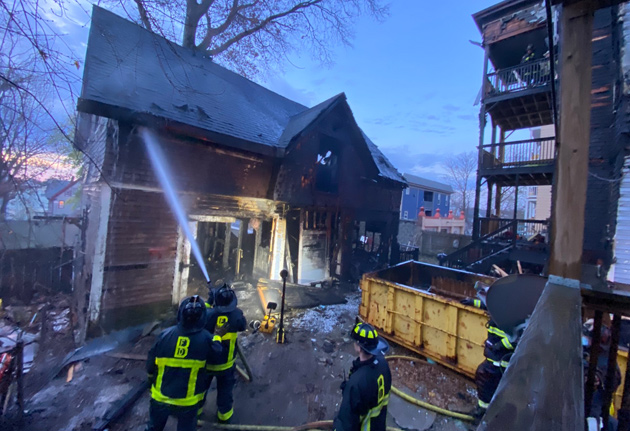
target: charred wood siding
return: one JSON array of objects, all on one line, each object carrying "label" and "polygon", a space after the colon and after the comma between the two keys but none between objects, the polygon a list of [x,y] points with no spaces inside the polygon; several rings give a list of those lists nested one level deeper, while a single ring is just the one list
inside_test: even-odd
[{"label": "charred wood siding", "polygon": [[107,118],[83,113],[79,113],[75,137],[74,144],[84,155],[84,162],[87,171],[86,178],[86,183],[96,182],[103,179],[108,180],[111,174],[115,156],[115,148],[118,142],[118,122]]},{"label": "charred wood siding", "polygon": [[172,291],[178,229],[176,224],[162,193],[120,189],[112,197],[113,201],[111,206],[107,237],[107,252],[105,262],[102,303],[102,310],[108,310],[131,307],[140,307],[150,304],[170,304]]},{"label": "charred wood siding", "polygon": [[[346,104],[339,104],[323,118],[319,120],[315,126],[288,147],[277,177],[274,198],[299,207],[315,206],[319,208],[352,208],[370,211],[399,211],[401,185],[387,182],[379,179],[376,167],[359,129],[353,125],[352,114]],[[336,158],[335,187],[326,187],[318,176],[325,167],[320,161],[329,152]]]},{"label": "charred wood siding", "polygon": [[595,263],[598,258],[610,262],[610,251],[609,238],[613,235],[616,216],[617,195],[615,191],[619,186],[603,179],[614,179],[618,170],[617,156],[620,152],[619,141],[615,136],[615,89],[618,84],[619,71],[615,13],[612,8],[599,9],[595,14],[593,33],[593,45],[591,105],[591,140],[589,150],[589,172],[585,221],[584,247],[586,260]]},{"label": "charred wood siding", "polygon": [[[202,194],[214,194],[230,196],[240,196],[258,198],[267,198],[272,167],[272,159],[248,153],[224,149],[217,145],[190,139],[181,139],[161,133],[160,142],[173,174],[177,189],[187,192],[196,192]],[[114,175],[114,180],[123,184],[150,187],[158,187],[151,165],[146,156],[145,147],[142,140],[127,126],[121,127],[120,146],[120,154]]]},{"label": "charred wood siding", "polygon": [[511,13],[499,19],[493,21],[483,26],[483,39],[486,44],[495,43],[530,31],[544,26],[546,17],[544,3],[540,2],[530,7],[522,9],[515,13]]}]

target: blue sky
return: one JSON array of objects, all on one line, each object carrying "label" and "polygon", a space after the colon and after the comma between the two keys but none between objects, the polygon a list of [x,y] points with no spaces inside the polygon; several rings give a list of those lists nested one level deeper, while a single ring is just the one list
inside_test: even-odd
[{"label": "blue sky", "polygon": [[[339,46],[334,49],[335,64],[327,68],[307,56],[292,55],[283,67],[283,72],[267,77],[262,84],[283,95],[308,106],[312,106],[344,91],[358,123],[400,171],[441,179],[443,170],[439,164],[449,155],[466,151],[473,151],[478,143],[478,120],[479,106],[473,106],[481,84],[483,53],[481,48],[470,43],[468,39],[481,42],[481,36],[470,15],[494,4],[499,0],[467,0],[432,2],[425,0],[392,0],[390,17],[382,24],[367,16],[357,23],[353,47]],[[64,22],[53,20],[66,32],[75,52],[81,55],[85,53],[89,22],[87,15],[86,11],[76,7],[68,10],[71,19]]]},{"label": "blue sky", "polygon": [[391,15],[383,24],[366,17],[358,22],[353,47],[339,47],[336,51],[336,63],[330,68],[321,67],[306,56],[289,58],[296,68],[287,62],[284,75],[268,79],[266,85],[275,91],[309,106],[316,104],[337,93],[344,92],[359,124],[401,172],[408,172],[428,176],[441,175],[440,161],[451,154],[474,150],[478,142],[478,121],[479,107],[473,105],[481,85],[483,51],[468,40],[482,41],[471,14],[495,4],[497,0],[477,0],[432,2],[421,0],[394,0],[391,5]]}]

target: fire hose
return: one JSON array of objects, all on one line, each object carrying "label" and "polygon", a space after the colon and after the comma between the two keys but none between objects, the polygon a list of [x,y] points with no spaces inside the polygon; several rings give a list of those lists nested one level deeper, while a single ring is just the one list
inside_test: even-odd
[{"label": "fire hose", "polygon": [[[327,430],[332,428],[333,420],[328,420],[309,423],[295,427],[279,426],[251,425],[229,424],[213,424],[214,428],[230,431],[304,431]],[[392,385],[391,392],[408,402],[428,410],[464,421],[474,421],[474,417],[466,414],[455,412],[445,409],[415,398],[403,392]],[[414,361],[418,361],[418,358],[401,355],[386,356],[386,360],[396,359]],[[239,348],[239,354],[251,377],[251,371]],[[402,431],[402,430],[392,427],[387,427],[387,431]]]},{"label": "fire hose", "polygon": [[[319,431],[332,429],[333,425],[333,420],[327,420],[325,421],[317,421],[294,427],[286,426],[275,426],[253,425],[225,424],[211,423],[214,428],[230,431],[314,431],[319,430]],[[400,429],[393,427],[387,427],[387,431],[404,431]],[[198,422],[203,423],[203,420]]]},{"label": "fire hose", "polygon": [[[421,407],[443,415],[466,421],[474,421],[475,419],[473,416],[451,411],[434,405],[424,401],[415,398],[403,392],[392,385],[391,390],[392,392],[404,400]],[[386,360],[396,359],[414,361],[420,360],[417,358],[401,355],[386,356]]]}]

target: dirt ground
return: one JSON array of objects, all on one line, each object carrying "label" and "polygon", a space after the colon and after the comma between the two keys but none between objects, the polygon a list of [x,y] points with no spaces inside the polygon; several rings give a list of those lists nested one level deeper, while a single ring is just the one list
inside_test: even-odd
[{"label": "dirt ground", "polygon": [[[296,426],[309,422],[334,418],[341,398],[340,384],[354,357],[352,342],[348,336],[357,315],[360,295],[356,287],[346,292],[347,303],[310,309],[289,311],[287,318],[287,343],[279,346],[272,335],[249,331],[240,336],[239,341],[254,374],[253,382],[248,383],[239,377],[234,391],[235,403],[233,423],[269,425]],[[145,379],[143,360],[111,357],[124,352],[142,358],[148,351],[159,328],[135,343],[120,346],[113,352],[97,355],[83,361],[74,369],[72,381],[66,382],[68,370],[64,370],[57,379],[47,380],[45,386],[35,394],[31,393],[26,405],[27,413],[22,429],[37,431],[89,431],[109,407]],[[419,397],[436,405],[462,412],[472,411],[475,403],[475,393],[471,382],[440,366],[420,360],[413,362],[396,360],[391,363],[394,384],[405,388]],[[144,431],[148,413],[149,396],[146,392],[119,420],[109,424],[110,431]],[[436,431],[466,430],[471,428],[463,422],[431,413],[423,428]],[[238,295],[248,320],[260,319],[262,315],[257,295],[248,290],[239,290]],[[204,421],[199,429],[211,430],[216,416],[216,390],[211,389],[202,417]],[[45,378],[36,361],[30,377],[33,389]],[[403,410],[397,409],[399,415],[416,414],[422,410],[406,404]],[[400,427],[398,418],[388,416],[390,426]],[[412,354],[404,349],[395,347],[395,354]],[[50,368],[54,360],[41,362],[44,368]],[[175,430],[174,421],[168,421],[167,430]],[[45,356],[46,348],[39,351]],[[57,350],[56,357],[63,356]]]}]

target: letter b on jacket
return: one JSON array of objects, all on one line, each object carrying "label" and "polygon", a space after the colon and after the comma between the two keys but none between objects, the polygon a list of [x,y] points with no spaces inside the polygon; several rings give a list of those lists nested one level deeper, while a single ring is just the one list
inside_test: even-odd
[{"label": "letter b on jacket", "polygon": [[187,356],[190,343],[190,339],[187,337],[180,336],[177,340],[176,348],[174,356],[176,358],[184,358]]}]

